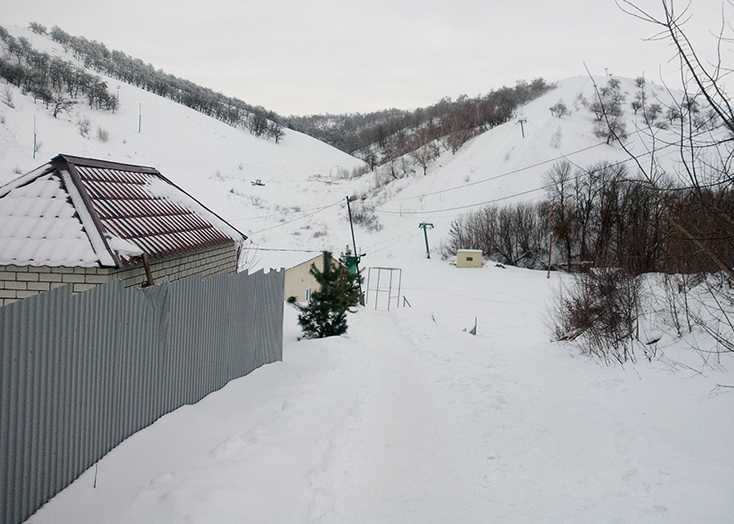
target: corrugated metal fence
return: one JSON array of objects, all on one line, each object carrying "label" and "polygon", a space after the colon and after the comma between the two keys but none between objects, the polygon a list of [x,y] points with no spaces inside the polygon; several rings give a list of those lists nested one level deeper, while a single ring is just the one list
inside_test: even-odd
[{"label": "corrugated metal fence", "polygon": [[282,359],[283,290],[285,272],[221,275],[204,280],[195,277],[146,289],[124,288],[119,280],[78,295],[72,295],[68,286],[0,308],[0,522],[7,524],[20,523],[123,440],[179,406],[192,403],[262,365]]}]

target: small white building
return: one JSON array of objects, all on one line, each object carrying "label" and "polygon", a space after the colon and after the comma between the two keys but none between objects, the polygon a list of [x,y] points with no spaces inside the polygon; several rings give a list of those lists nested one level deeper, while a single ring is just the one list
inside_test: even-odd
[{"label": "small white building", "polygon": [[481,268],[483,263],[481,250],[471,249],[460,249],[457,251],[456,268]]}]

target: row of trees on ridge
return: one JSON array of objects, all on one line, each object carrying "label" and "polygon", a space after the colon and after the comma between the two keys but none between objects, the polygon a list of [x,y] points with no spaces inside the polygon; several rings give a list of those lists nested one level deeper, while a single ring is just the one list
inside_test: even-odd
[{"label": "row of trees on ridge", "polygon": [[117,108],[117,98],[109,93],[107,84],[98,77],[89,73],[83,68],[72,64],[62,59],[34,49],[29,41],[23,37],[16,39],[4,28],[0,26],[0,41],[6,52],[6,57],[0,57],[0,77],[31,95],[34,99],[43,101],[56,118],[61,111],[68,111],[77,101],[80,96],[85,96],[91,109],[113,110]]}]

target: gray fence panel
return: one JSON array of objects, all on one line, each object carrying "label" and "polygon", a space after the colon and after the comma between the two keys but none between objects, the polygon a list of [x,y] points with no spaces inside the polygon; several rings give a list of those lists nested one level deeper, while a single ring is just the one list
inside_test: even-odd
[{"label": "gray fence panel", "polygon": [[284,272],[258,273],[254,274],[222,275],[203,280],[199,276],[146,289],[123,288],[122,282],[113,282],[73,297],[68,286],[0,308],[0,522],[10,524],[20,523],[127,437],[180,406],[193,403],[263,364],[282,359],[282,340]]}]

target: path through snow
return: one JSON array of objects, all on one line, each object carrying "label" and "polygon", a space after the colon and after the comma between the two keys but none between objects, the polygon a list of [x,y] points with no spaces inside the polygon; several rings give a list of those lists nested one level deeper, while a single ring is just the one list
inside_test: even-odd
[{"label": "path through snow", "polygon": [[361,332],[355,341],[367,354],[366,383],[359,408],[349,426],[349,441],[341,451],[342,463],[330,494],[330,507],[321,522],[348,522],[359,523],[390,522],[399,514],[403,518],[415,517],[424,522],[451,522],[460,514],[471,520],[477,520],[490,501],[489,485],[482,467],[489,459],[475,425],[469,423],[455,407],[461,400],[455,397],[457,392],[443,387],[445,371],[423,355],[435,349],[436,342],[423,332],[417,339],[409,338],[394,316],[380,323],[382,327],[379,333]]},{"label": "path through snow", "polygon": [[[95,490],[93,467],[31,518],[29,524],[113,523],[117,524],[344,523],[589,523],[726,523],[734,512],[734,450],[729,442],[733,427],[734,394],[711,394],[714,385],[732,380],[725,372],[673,373],[661,362],[641,362],[626,369],[599,365],[550,342],[542,318],[551,287],[542,272],[493,268],[459,271],[440,262],[413,263],[402,288],[414,307],[387,312],[364,309],[349,318],[350,328],[346,337],[298,342],[294,310],[287,309],[284,361],[263,367],[195,404],[177,410],[122,443],[99,463],[98,485]],[[478,316],[478,336],[464,332]]]}]

